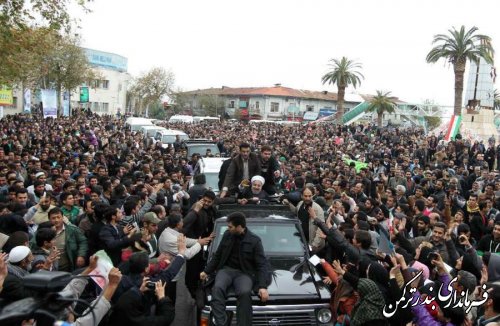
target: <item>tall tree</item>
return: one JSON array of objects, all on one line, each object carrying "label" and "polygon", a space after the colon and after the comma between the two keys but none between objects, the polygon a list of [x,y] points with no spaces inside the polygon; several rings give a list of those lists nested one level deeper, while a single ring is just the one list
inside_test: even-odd
[{"label": "tall tree", "polygon": [[464,25],[458,30],[453,27],[447,34],[439,34],[434,36],[433,44],[437,45],[430,50],[426,58],[427,63],[434,63],[443,58],[453,65],[455,77],[455,88],[454,111],[454,115],[460,115],[462,111],[462,102],[464,75],[467,61],[474,61],[478,64],[481,57],[488,63],[492,64],[494,52],[491,42],[491,38],[485,35],[477,34],[478,28],[476,27],[466,30]]},{"label": "tall tree", "polygon": [[61,36],[57,35],[53,41],[55,45],[50,52],[46,54],[44,62],[42,66],[43,73],[40,83],[40,88],[52,88],[56,89],[58,96],[58,108],[61,109],[61,96],[63,91],[72,91],[83,83],[98,79],[102,77],[92,69],[83,50],[79,45],[79,41],[77,37],[67,36]]},{"label": "tall tree", "polygon": [[342,57],[340,60],[336,59],[330,59],[331,63],[329,65],[331,69],[322,77],[322,84],[336,84],[338,89],[337,100],[337,111],[336,118],[340,122],[344,114],[344,104],[345,90],[350,84],[355,88],[361,84],[361,80],[365,77],[357,70],[362,68],[361,64],[351,60],[346,57]]},{"label": "tall tree", "polygon": [[161,101],[163,97],[173,94],[172,91],[175,80],[175,76],[173,72],[160,67],[154,67],[146,73],[144,73],[135,80],[131,88],[131,92],[138,101],[139,103],[139,114],[142,115],[145,107],[146,111],[151,104]]},{"label": "tall tree", "polygon": [[64,31],[68,32],[71,28],[73,21],[68,13],[68,7],[75,2],[88,12],[85,4],[93,0],[1,0],[0,5],[0,63],[0,83],[14,84],[20,82],[30,84],[39,78],[37,68],[41,55],[49,50],[53,46],[51,42],[53,35]]},{"label": "tall tree", "polygon": [[382,126],[382,122],[384,113],[394,113],[396,105],[394,98],[390,96],[391,92],[385,92],[377,90],[377,95],[372,98],[369,102],[369,105],[367,109],[368,112],[375,112],[377,115],[377,123],[379,128],[383,127]]}]

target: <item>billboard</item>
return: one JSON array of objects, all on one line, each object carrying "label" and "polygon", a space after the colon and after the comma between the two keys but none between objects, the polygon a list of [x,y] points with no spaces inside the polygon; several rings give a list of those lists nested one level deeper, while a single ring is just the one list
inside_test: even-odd
[{"label": "billboard", "polygon": [[57,118],[57,98],[56,91],[54,90],[43,89],[41,91],[43,110],[43,114],[44,118],[50,117]]},{"label": "billboard", "polygon": [[23,112],[28,114],[31,113],[31,91],[30,89],[26,89],[24,92],[24,101]]},{"label": "billboard", "polygon": [[13,105],[13,93],[11,88],[7,86],[3,85],[0,85],[0,106],[3,105],[9,105],[7,106]]},{"label": "billboard", "polygon": [[84,49],[89,64],[96,66],[110,69],[115,70],[122,72],[126,72],[128,67],[128,59],[122,56],[111,53],[89,49]]},{"label": "billboard", "polygon": [[85,86],[81,86],[83,87],[80,87],[80,103],[88,103],[89,101],[89,87]]}]

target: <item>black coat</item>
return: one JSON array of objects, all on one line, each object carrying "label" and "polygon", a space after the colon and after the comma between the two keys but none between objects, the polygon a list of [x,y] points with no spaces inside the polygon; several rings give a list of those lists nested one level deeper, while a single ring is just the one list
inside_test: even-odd
[{"label": "black coat", "polygon": [[175,316],[175,308],[171,301],[166,297],[158,302],[156,305],[156,314],[151,316],[151,309],[153,301],[150,297],[151,294],[145,295],[141,294],[137,287],[133,287],[123,294],[119,299],[113,310],[109,323],[110,326],[132,325],[167,326],[171,324]]},{"label": "black coat", "polygon": [[141,238],[141,233],[136,233],[130,238],[123,233],[122,227],[118,226],[116,230],[112,225],[108,224],[102,227],[99,234],[100,241],[103,243],[104,249],[112,261],[114,266],[118,266],[121,260],[121,255],[122,249],[126,248],[132,244],[135,241]]},{"label": "black coat", "polygon": [[[243,179],[243,160],[240,155],[237,155],[231,162],[228,169],[223,186],[228,188],[230,193],[236,192],[239,185]],[[250,153],[248,161],[249,181],[253,176],[261,174],[261,167],[260,160],[255,153]]]},{"label": "black coat", "polygon": [[[252,277],[254,284],[258,289],[267,287],[270,283],[268,263],[265,256],[261,239],[249,230],[246,229],[245,234],[240,243],[240,263],[242,271]],[[209,275],[223,268],[226,264],[231,254],[232,248],[235,241],[235,235],[231,234],[229,230],[225,232],[217,250],[214,255],[205,268],[205,273]]]}]

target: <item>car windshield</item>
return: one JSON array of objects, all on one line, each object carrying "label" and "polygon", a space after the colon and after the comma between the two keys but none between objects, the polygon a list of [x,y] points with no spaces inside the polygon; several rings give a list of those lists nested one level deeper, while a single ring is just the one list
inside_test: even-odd
[{"label": "car windshield", "polygon": [[217,192],[219,191],[218,186],[219,177],[219,173],[217,172],[213,172],[209,173],[204,173],[206,178],[206,186],[210,188],[212,191]]},{"label": "car windshield", "polygon": [[[176,137],[176,135],[163,135],[162,138],[162,143],[167,144],[171,144],[175,143]],[[187,135],[180,135],[180,141],[189,139]]]},{"label": "car windshield", "polygon": [[[282,255],[293,256],[299,255],[300,256],[304,255],[304,248],[297,224],[267,223],[250,223],[247,224],[249,231],[250,230],[261,238],[266,256],[273,255],[273,256]],[[219,244],[220,240],[227,229],[227,225],[222,223],[216,231],[217,235],[214,242],[215,250]]]},{"label": "car windshield", "polygon": [[196,144],[194,145],[189,145],[188,148],[188,157],[191,157],[192,154],[197,153],[203,156],[206,156],[206,153],[207,149],[210,149],[212,155],[218,154],[220,153],[218,148],[216,144]]}]

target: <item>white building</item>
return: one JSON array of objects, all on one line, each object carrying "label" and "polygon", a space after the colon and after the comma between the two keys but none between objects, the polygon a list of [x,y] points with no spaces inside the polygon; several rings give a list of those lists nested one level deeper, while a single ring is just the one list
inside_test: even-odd
[{"label": "white building", "polygon": [[84,49],[89,62],[92,66],[102,78],[98,80],[94,80],[84,84],[81,86],[89,86],[89,103],[80,103],[80,90],[75,90],[71,96],[71,107],[76,108],[81,107],[86,108],[90,108],[92,112],[115,115],[119,112],[123,114],[125,112],[126,98],[126,94],[131,78],[130,74],[127,72],[128,64],[127,58],[111,53],[89,49]]},{"label": "white building", "polygon": [[[197,113],[203,114],[203,108],[200,107],[199,99],[205,96],[215,96],[224,100],[224,107],[221,107],[219,114],[226,113],[231,117],[238,117],[250,119],[279,120],[315,120],[319,117],[334,114],[337,110],[337,94],[325,91],[315,91],[301,90],[284,87],[277,83],[274,87],[240,88],[223,87],[192,91],[183,93],[188,96],[188,100],[184,109],[190,110]],[[346,94],[344,107],[346,112],[365,100],[358,95],[350,94]]]},{"label": "white building", "polygon": [[[80,103],[80,89],[74,90],[71,94],[71,109],[80,108],[89,108],[94,112],[101,114],[109,114],[113,115],[118,112],[125,113],[126,95],[131,78],[130,74],[127,72],[128,62],[127,58],[111,53],[89,49],[82,49],[84,50],[90,64],[102,78],[84,83],[82,86],[89,86],[89,103]],[[13,89],[13,106],[4,106],[3,113],[4,115],[20,113],[23,112],[23,96],[21,90]],[[31,104],[37,104],[41,100],[32,92]]]}]

